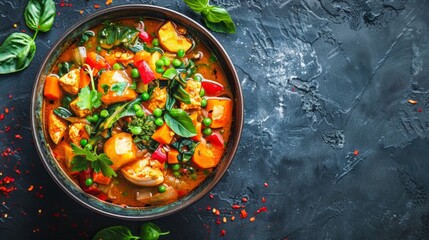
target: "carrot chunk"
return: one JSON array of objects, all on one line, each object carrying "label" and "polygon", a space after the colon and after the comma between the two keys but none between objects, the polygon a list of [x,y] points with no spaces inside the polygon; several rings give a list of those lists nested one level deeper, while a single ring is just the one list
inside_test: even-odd
[{"label": "carrot chunk", "polygon": [[163,125],[156,130],[152,136],[152,140],[153,139],[161,144],[170,144],[174,136],[174,132],[171,131],[167,125],[167,124],[164,123]]},{"label": "carrot chunk", "polygon": [[59,79],[58,77],[53,75],[50,75],[46,77],[44,88],[44,96],[49,99],[52,100],[56,100],[60,99],[61,93],[61,91],[59,83]]}]

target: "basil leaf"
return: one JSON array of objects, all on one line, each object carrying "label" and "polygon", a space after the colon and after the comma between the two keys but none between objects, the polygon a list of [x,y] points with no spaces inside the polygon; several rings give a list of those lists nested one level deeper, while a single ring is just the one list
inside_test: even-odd
[{"label": "basil leaf", "polygon": [[171,109],[170,111],[164,114],[164,119],[166,123],[170,128],[172,130],[178,135],[184,137],[191,137],[196,135],[196,129],[192,122],[192,120],[186,112],[181,109]]},{"label": "basil leaf", "polygon": [[63,107],[59,107],[53,110],[54,114],[64,119],[66,119],[73,116],[73,114],[67,109]]},{"label": "basil leaf", "polygon": [[113,226],[111,227],[105,228],[99,231],[93,238],[93,240],[125,240],[140,239],[140,237],[136,236],[134,236],[131,232],[129,228],[122,226]]},{"label": "basil leaf", "polygon": [[102,130],[106,129],[111,128],[116,121],[123,117],[130,116],[134,116],[135,114],[135,110],[133,109],[133,105],[141,102],[141,98],[138,98],[134,100],[126,103],[121,106],[118,106],[112,114],[102,123],[101,122],[100,129]]},{"label": "basil leaf", "polygon": [[209,6],[208,2],[210,1],[208,0],[184,0],[185,3],[194,11],[198,13],[202,12],[205,8]]},{"label": "basil leaf", "polygon": [[30,0],[27,5],[25,9],[24,15],[27,26],[31,29],[38,31],[46,32],[50,30],[53,24],[55,17],[56,13],[56,9],[55,4],[52,0]]},{"label": "basil leaf", "polygon": [[169,94],[167,95],[166,106],[166,110],[169,111],[172,109],[176,102],[176,98],[173,98],[175,97],[171,94]]},{"label": "basil leaf", "polygon": [[214,6],[210,6],[202,11],[201,15],[207,27],[211,29],[213,31],[223,33],[235,33],[236,31],[235,25],[232,19],[227,11],[223,8]]},{"label": "basil leaf", "polygon": [[127,45],[134,43],[138,36],[140,32],[136,29],[131,28],[127,26],[126,26],[111,24],[101,29],[98,35],[98,40],[100,44],[100,46],[106,49],[109,49],[115,46],[118,46],[122,44]]},{"label": "basil leaf", "polygon": [[177,99],[183,102],[183,103],[190,104],[191,102],[189,93],[181,86],[183,85],[179,85],[176,91],[174,92],[173,96]]},{"label": "basil leaf", "polygon": [[141,239],[148,240],[155,240],[159,239],[160,236],[169,234],[169,232],[161,232],[160,228],[156,225],[156,224],[148,222],[150,223],[144,223],[141,227],[140,235]]},{"label": "basil leaf", "polygon": [[170,68],[168,69],[164,72],[162,76],[169,79],[173,79],[177,74],[177,70],[174,68]]},{"label": "basil leaf", "polygon": [[24,33],[11,33],[5,41],[0,47],[0,74],[4,74],[9,73],[20,71],[27,67],[30,63],[35,55],[36,47],[35,43],[32,38],[28,35]]}]

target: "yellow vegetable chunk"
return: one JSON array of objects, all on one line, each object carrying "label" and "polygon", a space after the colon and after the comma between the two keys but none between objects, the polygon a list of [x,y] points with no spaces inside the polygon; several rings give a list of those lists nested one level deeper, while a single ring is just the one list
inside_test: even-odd
[{"label": "yellow vegetable chunk", "polygon": [[103,148],[106,155],[110,158],[113,163],[111,166],[113,170],[117,171],[121,167],[131,162],[136,160],[136,155],[137,149],[133,141],[131,134],[124,132],[111,136],[105,143]]},{"label": "yellow vegetable chunk", "polygon": [[[107,86],[108,90],[106,94],[103,94],[102,99],[101,99],[104,104],[109,105],[115,103],[127,101],[135,99],[137,96],[136,92],[132,89],[130,89],[132,82],[131,78],[127,74],[125,70],[110,70],[102,73],[98,82],[98,92],[104,93],[103,86]],[[113,91],[114,88],[117,91]]]},{"label": "yellow vegetable chunk", "polygon": [[79,92],[80,74],[80,69],[74,69],[69,72],[61,77],[59,80],[60,85],[62,88],[64,90],[69,93],[73,95],[75,95]]},{"label": "yellow vegetable chunk", "polygon": [[89,109],[81,109],[77,106],[77,102],[81,99],[78,97],[70,103],[70,108],[73,112],[77,116],[82,118],[87,116],[91,113]]},{"label": "yellow vegetable chunk", "polygon": [[178,49],[183,49],[185,52],[189,50],[192,46],[192,41],[184,36],[179,34],[176,30],[176,28],[171,21],[167,21],[158,31],[158,33],[159,41],[162,47],[166,49],[167,51],[177,53]]},{"label": "yellow vegetable chunk", "polygon": [[68,127],[66,122],[62,119],[54,114],[52,109],[48,116],[48,130],[50,137],[55,144],[57,144],[61,141],[65,134],[67,127]]}]

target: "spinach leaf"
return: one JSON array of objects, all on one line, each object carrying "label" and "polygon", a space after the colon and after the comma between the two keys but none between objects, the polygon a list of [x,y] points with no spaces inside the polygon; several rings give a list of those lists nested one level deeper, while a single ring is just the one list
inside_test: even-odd
[{"label": "spinach leaf", "polygon": [[73,97],[71,95],[65,94],[63,98],[61,100],[61,106],[64,108],[68,109],[70,108],[70,104],[73,100]]},{"label": "spinach leaf", "polygon": [[203,11],[203,10],[209,6],[209,0],[184,0],[184,1],[191,9],[197,13],[199,13]]},{"label": "spinach leaf", "polygon": [[0,47],[0,74],[4,74],[9,73],[20,71],[27,67],[30,63],[35,55],[36,47],[34,40],[28,35],[24,33],[13,33],[8,36],[4,43]]},{"label": "spinach leaf", "polygon": [[95,35],[94,31],[88,30],[84,32],[81,37],[78,43],[79,46],[81,46],[85,44],[89,39],[89,37],[91,37],[95,36]]},{"label": "spinach leaf", "polygon": [[171,80],[172,79],[178,74],[177,70],[174,68],[170,68],[168,69],[164,72],[162,76],[166,78]]},{"label": "spinach leaf", "polygon": [[116,121],[123,117],[130,116],[134,116],[135,114],[135,110],[133,109],[133,105],[136,104],[140,104],[141,100],[142,99],[138,98],[130,102],[128,102],[122,105],[117,107],[114,111],[105,121],[101,123],[100,128],[102,130],[106,129],[111,128]]},{"label": "spinach leaf", "polygon": [[184,0],[187,5],[194,11],[197,13],[201,13],[202,18],[205,23],[207,27],[213,31],[223,33],[235,33],[236,31],[235,25],[231,17],[226,9],[216,6],[209,5],[209,0]]},{"label": "spinach leaf", "polygon": [[49,31],[53,24],[55,17],[56,13],[56,9],[55,4],[53,0],[30,0],[27,5],[25,9],[24,15],[26,23],[29,28],[35,30],[37,35],[37,31],[45,32]]},{"label": "spinach leaf", "polygon": [[141,227],[140,235],[141,239],[148,240],[155,240],[159,239],[160,236],[169,234],[169,232],[162,232],[158,226],[156,224],[152,223],[148,222],[150,223],[144,223]]},{"label": "spinach leaf", "polygon": [[173,94],[174,97],[179,100],[183,102],[183,103],[190,104],[191,102],[189,93],[181,86],[183,85],[179,85],[175,92]]},{"label": "spinach leaf", "polygon": [[138,236],[135,236],[132,234],[130,229],[124,226],[114,226],[106,228],[105,228],[99,231],[93,238],[93,240],[125,240],[142,239]]},{"label": "spinach leaf", "polygon": [[196,146],[198,145],[198,142],[192,141],[191,139],[185,138],[180,138],[180,139],[172,144],[173,147],[178,150],[180,154],[177,157],[180,162],[188,162],[194,154]]},{"label": "spinach leaf", "polygon": [[176,98],[171,94],[168,94],[167,96],[166,105],[166,107],[165,105],[167,111],[170,111],[174,106],[176,102]]},{"label": "spinach leaf", "polygon": [[192,122],[192,120],[186,112],[181,109],[172,108],[169,112],[168,112],[164,114],[164,119],[166,123],[170,128],[172,130],[178,135],[184,137],[191,137],[196,135],[196,129]]},{"label": "spinach leaf", "polygon": [[68,62],[63,62],[58,64],[58,70],[59,68],[58,73],[59,77],[61,77],[70,71],[70,67],[71,68],[73,64]]},{"label": "spinach leaf", "polygon": [[236,29],[233,21],[228,12],[223,8],[218,7],[214,6],[210,6],[202,11],[201,15],[206,25],[212,30],[216,32],[227,33],[235,33]]},{"label": "spinach leaf", "polygon": [[66,119],[73,116],[73,114],[67,109],[63,107],[59,107],[53,110],[53,112],[58,116],[64,119]]},{"label": "spinach leaf", "polygon": [[130,44],[134,43],[137,38],[139,34],[138,30],[134,28],[134,29],[127,26],[111,24],[110,24],[105,27],[101,29],[98,35],[98,40],[100,44],[100,46],[106,49],[109,49],[115,46],[118,46],[122,44]]}]

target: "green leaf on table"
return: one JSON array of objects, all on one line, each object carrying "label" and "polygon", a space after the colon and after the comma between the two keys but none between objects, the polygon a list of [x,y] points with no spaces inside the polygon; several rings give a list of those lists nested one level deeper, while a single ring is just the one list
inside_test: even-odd
[{"label": "green leaf on table", "polygon": [[210,1],[208,0],[184,0],[187,5],[194,11],[198,13],[202,12],[205,8],[209,6],[208,2]]},{"label": "green leaf on table", "polygon": [[20,71],[24,69],[29,65],[33,58],[35,54],[36,50],[36,46],[34,40],[28,35],[24,33],[13,33],[9,35],[0,47],[0,74],[4,74],[9,73]]},{"label": "green leaf on table", "polygon": [[170,128],[172,130],[178,135],[184,137],[191,137],[196,135],[196,129],[192,122],[192,120],[186,112],[181,109],[172,108],[169,112],[168,112],[164,114],[164,119],[166,123]]},{"label": "green leaf on table", "polygon": [[140,239],[140,237],[139,236],[135,236],[132,234],[130,229],[124,226],[111,226],[113,227],[108,227],[103,229],[96,233],[96,234],[93,238],[93,240],[127,240]]},{"label": "green leaf on table", "polygon": [[214,6],[211,6],[203,10],[201,14],[206,25],[208,27],[212,30],[216,32],[225,33],[235,33],[236,31],[235,25],[227,10],[226,9]]},{"label": "green leaf on table", "polygon": [[147,223],[142,224],[140,234],[141,239],[146,240],[155,240],[159,239],[160,236],[169,234],[169,232],[162,232],[159,227],[156,224],[149,222]]},{"label": "green leaf on table", "polygon": [[53,0],[30,0],[27,5],[25,9],[24,15],[27,26],[31,29],[36,31],[46,32],[50,30],[53,24],[55,17],[56,13],[56,9],[55,4]]}]

